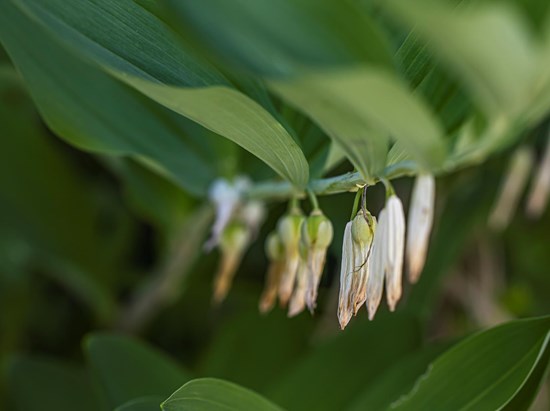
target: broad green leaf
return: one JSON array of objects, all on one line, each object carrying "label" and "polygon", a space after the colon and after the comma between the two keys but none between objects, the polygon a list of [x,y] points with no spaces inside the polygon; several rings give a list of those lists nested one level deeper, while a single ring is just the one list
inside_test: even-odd
[{"label": "broad green leaf", "polygon": [[209,47],[215,54],[239,69],[270,76],[292,75],[304,69],[366,62],[387,66],[392,66],[392,57],[384,38],[369,15],[363,12],[353,1],[313,0],[239,0],[229,3],[223,0],[205,0],[198,2],[184,2],[172,0],[163,0],[175,22],[174,27],[189,37],[198,37],[200,45]]},{"label": "broad green leaf", "polygon": [[[53,41],[50,35],[7,3],[1,15],[0,36],[14,62],[22,74],[39,109],[50,127],[69,142],[83,149],[109,154],[130,156],[154,165],[162,173],[169,176],[180,185],[194,194],[202,194],[215,175],[217,153],[212,149],[218,137],[209,135],[195,127],[189,127],[189,122],[149,100],[130,88],[119,83],[100,70],[84,62]],[[26,35],[20,35],[23,29]]]},{"label": "broad green leaf", "polygon": [[143,343],[131,338],[113,334],[93,334],[85,340],[85,350],[89,364],[95,375],[112,407],[116,407],[130,400],[146,396],[167,396],[183,383],[190,379],[190,375],[179,367],[176,362],[163,354]]},{"label": "broad green leaf", "polygon": [[382,373],[360,393],[348,410],[353,411],[369,410],[370,411],[386,411],[390,405],[412,389],[415,383],[427,369],[430,362],[434,360],[444,349],[443,345],[436,346],[429,346],[411,354],[399,361],[390,368]]},{"label": "broad green leaf", "polygon": [[115,411],[160,411],[160,405],[164,398],[160,397],[143,397],[145,398],[140,398],[132,400],[116,408]]},{"label": "broad green leaf", "polygon": [[449,136],[457,130],[473,109],[471,101],[454,77],[438,63],[433,55],[429,53],[425,44],[421,42],[416,32],[408,32],[406,38],[400,45],[396,53],[396,57],[405,77],[415,92],[420,94],[440,120]]},{"label": "broad green leaf", "polygon": [[161,408],[165,411],[185,411],[189,410],[198,411],[240,411],[244,410],[265,411],[282,411],[280,408],[254,392],[229,382],[221,380],[209,378],[203,378],[190,381],[172,394],[167,400],[163,402]]},{"label": "broad green leaf", "polygon": [[12,399],[18,411],[95,411],[102,410],[91,379],[88,372],[82,368],[74,365],[49,359],[26,357],[19,357],[12,361],[8,369],[8,382]]},{"label": "broad green leaf", "polygon": [[490,115],[516,115],[526,108],[529,101],[538,62],[533,40],[523,21],[512,8],[494,2],[475,7],[464,7],[454,10],[450,7],[431,1],[413,3],[401,0],[391,0],[384,5],[397,16],[410,24],[449,65],[464,82],[480,106]]},{"label": "broad green leaf", "polygon": [[12,2],[23,12],[46,28],[56,39],[109,73],[157,102],[238,144],[262,160],[278,173],[298,186],[304,186],[308,180],[308,166],[303,153],[284,127],[261,105],[232,87],[220,73],[205,61],[196,56],[161,20],[131,0],[112,1],[106,0],[93,1],[81,0],[68,3],[61,0],[1,0],[5,3]]},{"label": "broad green leaf", "polygon": [[398,411],[428,409],[483,411],[501,409],[519,392],[542,359],[548,359],[544,354],[550,339],[550,316],[533,319],[514,321],[474,335],[453,347],[433,362],[427,372],[409,394],[391,408]]},{"label": "broad green leaf", "polygon": [[[284,374],[266,393],[269,398],[289,410],[305,410],[328,411],[345,409],[367,386],[376,381],[382,372],[398,362],[405,356],[416,349],[421,341],[417,323],[410,317],[397,314],[387,315],[381,314],[375,322],[369,322],[365,316],[357,315],[344,332],[312,349],[311,353]],[[335,320],[334,327],[338,327]]]},{"label": "broad green leaf", "polygon": [[364,67],[307,75],[297,79],[270,81],[270,86],[286,100],[314,119],[342,148],[362,173],[378,172],[386,164],[383,160],[387,149],[387,135],[399,142],[410,154],[412,158],[425,167],[434,168],[441,165],[444,158],[446,149],[442,138],[443,132],[437,121],[419,99],[414,96],[397,78],[381,70]]},{"label": "broad green leaf", "polygon": [[542,386],[547,381],[548,371],[550,364],[550,347],[548,343],[545,349],[537,364],[529,376],[528,379],[511,401],[507,403],[503,410],[508,411],[528,411]]}]

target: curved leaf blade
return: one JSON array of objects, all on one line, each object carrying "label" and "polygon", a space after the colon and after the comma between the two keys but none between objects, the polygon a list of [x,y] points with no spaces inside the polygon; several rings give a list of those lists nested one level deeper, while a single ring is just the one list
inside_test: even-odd
[{"label": "curved leaf blade", "polygon": [[308,164],[300,148],[284,127],[259,104],[235,89],[230,84],[217,70],[191,52],[162,21],[131,0],[112,2],[108,0],[80,0],[69,3],[59,0],[10,0],[22,11],[45,27],[57,40],[140,92],[176,112],[231,140],[255,155],[296,186],[304,187],[308,180]]},{"label": "curved leaf blade", "polygon": [[185,411],[189,410],[198,411],[239,411],[243,410],[266,411],[282,411],[282,409],[272,403],[254,392],[229,382],[211,378],[204,378],[190,381],[175,392],[165,401],[161,405],[162,410],[167,411]]},{"label": "curved leaf blade", "polygon": [[[387,153],[387,141],[384,136],[389,135],[407,150],[413,158],[425,167],[432,169],[440,166],[444,160],[446,149],[443,139],[443,130],[437,120],[420,100],[402,85],[398,79],[383,70],[363,67],[308,75],[290,80],[273,80],[269,83],[274,91],[278,93],[290,103],[311,116],[344,149],[344,142],[348,143],[346,154],[352,158],[362,157],[364,163],[375,163],[382,152]],[[358,140],[357,132],[362,128],[366,134],[368,130],[378,131],[370,135],[372,148],[363,149],[356,144],[350,145],[349,143]],[[336,124],[337,132],[329,132]],[[352,123],[357,129],[352,130]],[[355,119],[355,123],[350,122]]]},{"label": "curved leaf blade", "polygon": [[476,410],[500,409],[514,397],[525,383],[541,359],[550,339],[550,316],[534,319],[514,321],[474,335],[450,349],[436,360],[409,395],[394,405],[391,409],[400,411],[424,409],[467,410],[471,411]]}]

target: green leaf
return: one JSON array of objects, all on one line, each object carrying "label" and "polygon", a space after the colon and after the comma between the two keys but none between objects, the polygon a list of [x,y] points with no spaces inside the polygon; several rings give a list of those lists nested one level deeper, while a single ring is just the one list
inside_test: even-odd
[{"label": "green leaf", "polygon": [[448,410],[487,410],[500,409],[510,401],[524,385],[541,360],[545,358],[544,354],[550,340],[550,316],[540,318],[514,321],[474,335],[461,342],[439,357],[430,367],[428,371],[409,394],[390,409],[395,410],[443,409]]},{"label": "green leaf", "polygon": [[116,408],[115,411],[159,411],[161,402],[163,401],[163,397],[143,397],[145,398],[140,398],[132,400]]},{"label": "green leaf", "polygon": [[[269,398],[286,408],[294,410],[305,410],[328,411],[345,409],[370,384],[375,381],[384,370],[400,361],[403,357],[417,348],[420,343],[420,333],[416,322],[410,317],[397,314],[387,315],[381,314],[376,321],[370,322],[363,316],[356,317],[344,332],[316,347],[305,357],[280,378],[266,393]],[[338,326],[334,321],[334,327]]]},{"label": "green leaf", "polygon": [[528,411],[545,381],[548,374],[548,370],[550,366],[550,346],[547,345],[537,364],[529,376],[528,379],[514,397],[503,409],[506,411]]},{"label": "green leaf", "polygon": [[446,149],[442,138],[443,132],[439,124],[422,102],[415,96],[396,78],[380,69],[362,68],[333,71],[320,74],[306,75],[297,79],[270,81],[271,87],[287,101],[314,119],[327,134],[337,142],[363,174],[371,175],[381,170],[385,164],[384,159],[387,148],[387,135],[399,142],[410,154],[412,158],[425,167],[434,168],[441,165],[445,155]]},{"label": "green leaf", "polygon": [[95,394],[92,381],[87,371],[80,367],[74,365],[43,358],[20,357],[13,360],[8,369],[8,379],[11,397],[18,411],[97,411],[102,409]]},{"label": "green leaf", "polygon": [[[211,180],[215,177],[216,154],[211,147],[216,142],[215,137],[191,129],[185,120],[116,81],[98,69],[82,61],[52,40],[50,35],[7,3],[1,16],[0,36],[15,64],[21,72],[40,111],[51,128],[68,141],[78,147],[111,155],[126,155],[155,164],[156,168],[194,194],[203,194]],[[20,35],[23,29],[26,35]]]},{"label": "green leaf", "polygon": [[157,102],[238,144],[262,160],[278,173],[298,186],[304,186],[308,180],[308,166],[303,153],[284,127],[259,104],[233,88],[225,78],[210,65],[190,51],[162,21],[131,0],[112,1],[106,0],[92,1],[80,0],[69,3],[59,0],[38,1],[34,0],[10,0],[22,11],[45,27],[57,40],[101,67],[109,73]]},{"label": "green leaf", "polygon": [[186,2],[165,0],[170,16],[176,21],[175,27],[188,37],[197,37],[201,46],[210,48],[214,54],[237,68],[261,75],[274,76],[292,75],[306,68],[323,67],[366,62],[383,66],[392,66],[392,57],[385,39],[376,26],[375,22],[352,1],[314,0],[240,0],[229,3],[223,0],[205,0],[198,2]]},{"label": "green leaf", "polygon": [[385,411],[392,403],[411,390],[417,380],[426,370],[431,361],[441,353],[445,346],[441,345],[429,346],[407,356],[391,367],[380,375],[359,394],[348,411],[359,411],[363,410],[376,411]]},{"label": "green leaf", "polygon": [[128,337],[110,334],[93,334],[85,340],[85,349],[90,366],[96,376],[112,407],[116,407],[130,400],[146,396],[167,396],[183,383],[190,379],[190,375],[184,371],[172,360],[156,350],[143,343]]},{"label": "green leaf", "polygon": [[401,0],[392,0],[384,4],[390,11],[413,27],[439,55],[449,63],[449,67],[460,77],[482,108],[490,115],[515,115],[525,109],[528,104],[538,61],[533,42],[528,29],[515,11],[504,4],[492,3],[456,9],[431,1],[413,3]]},{"label": "green leaf", "polygon": [[280,408],[254,392],[232,383],[221,380],[208,378],[203,378],[190,381],[171,395],[160,407],[165,411],[182,411],[186,410],[201,411],[240,411],[244,410],[265,411],[282,411]]}]

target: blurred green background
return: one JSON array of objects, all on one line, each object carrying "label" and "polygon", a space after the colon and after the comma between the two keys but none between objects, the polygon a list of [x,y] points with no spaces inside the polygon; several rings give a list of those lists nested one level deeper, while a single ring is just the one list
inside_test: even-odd
[{"label": "blurred green background", "polygon": [[[426,267],[417,286],[405,285],[404,296],[396,312],[390,314],[384,304],[375,320],[369,323],[365,311],[340,332],[336,316],[342,236],[355,194],[349,193],[319,198],[322,210],[333,221],[335,236],[321,283],[317,313],[289,319],[281,308],[261,316],[257,308],[267,266],[262,244],[287,206],[281,201],[268,202],[269,215],[259,235],[246,254],[227,299],[220,307],[211,306],[212,282],[219,256],[217,251],[207,254],[201,249],[212,223],[212,210],[204,199],[205,187],[217,176],[251,175],[256,182],[275,178],[275,173],[244,149],[152,100],[54,43],[35,27],[8,42],[17,70],[4,50],[0,49],[0,356],[1,365],[0,408],[19,411],[110,410],[137,399],[127,410],[151,410],[192,377],[216,377],[250,388],[287,410],[382,410],[411,390],[430,362],[472,333],[511,320],[550,314],[550,211],[535,219],[525,216],[523,195],[511,221],[503,231],[490,230],[487,222],[517,146],[528,146],[539,160],[549,139],[546,117],[515,133],[520,136],[492,151],[486,161],[438,176],[435,222]],[[295,68],[272,64],[268,46],[250,63],[250,56],[229,50],[234,39],[221,40],[220,11],[201,17],[199,8],[180,12],[197,25],[188,25],[186,41],[220,66],[238,89],[262,102],[293,134],[309,162],[311,177],[335,176],[355,168],[343,157],[326,173],[331,140],[313,122],[259,84],[250,73],[283,76]],[[452,137],[465,117],[471,115],[482,124],[481,110],[438,62],[427,80],[415,85],[415,74],[400,67],[401,74],[442,118],[444,130]],[[392,50],[399,50],[407,31],[365,1],[369,13],[384,29]],[[532,410],[550,409],[549,386],[545,373],[549,350],[543,346],[539,366],[532,372],[543,385]],[[347,62],[349,55],[302,55],[302,49],[318,50],[306,41],[282,55],[298,54],[297,64]],[[383,207],[384,191],[379,184],[369,191],[369,209],[376,214]],[[13,50],[33,46],[44,73],[23,63],[27,57]],[[405,177],[393,181],[406,209],[413,178]],[[497,359],[524,348],[511,339]],[[541,24],[528,4],[529,24]],[[157,1],[141,1],[144,8],[156,11]],[[253,27],[236,37],[241,42],[257,29]],[[0,10],[8,12],[8,1],[2,0]],[[505,409],[520,410],[522,406],[512,403]],[[52,72],[59,83],[45,81]],[[548,331],[547,323],[532,340]],[[449,92],[437,101],[438,89]],[[59,91],[66,80],[67,92]]]}]

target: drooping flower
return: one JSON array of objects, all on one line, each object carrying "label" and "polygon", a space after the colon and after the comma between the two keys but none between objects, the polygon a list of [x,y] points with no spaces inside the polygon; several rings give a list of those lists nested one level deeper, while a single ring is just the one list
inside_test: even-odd
[{"label": "drooping flower", "polygon": [[219,245],[221,252],[221,259],[219,267],[214,279],[213,303],[217,304],[221,303],[227,295],[232,283],[236,271],[250,242],[250,230],[242,222],[232,222],[226,226],[221,236]]},{"label": "drooping flower", "polygon": [[304,217],[299,209],[293,209],[290,213],[282,217],[278,222],[277,231],[280,239],[283,245],[285,256],[285,262],[281,277],[279,288],[279,301],[282,306],[286,306],[292,294],[293,289],[300,260],[300,251],[299,251],[301,231],[301,227],[304,221]]},{"label": "drooping flower", "polygon": [[226,226],[228,225],[240,204],[243,193],[250,186],[250,180],[245,177],[237,177],[234,182],[230,182],[222,178],[215,180],[210,187],[208,194],[210,200],[213,204],[215,208],[215,220],[212,226],[211,235],[204,246],[207,251],[211,251],[218,244]]},{"label": "drooping flower", "polygon": [[268,313],[274,306],[277,298],[278,290],[282,272],[285,264],[284,259],[284,249],[280,239],[276,232],[272,232],[267,238],[265,246],[266,253],[270,262],[267,274],[266,282],[259,303],[259,309],[261,313]]},{"label": "drooping flower", "polygon": [[342,249],[342,257],[340,279],[340,286],[338,308],[338,318],[340,326],[342,330],[347,326],[353,314],[353,308],[351,300],[351,290],[354,268],[353,244],[352,235],[352,223],[351,221],[346,224],[344,233]]},{"label": "drooping flower", "polygon": [[293,317],[301,313],[306,308],[306,294],[308,290],[308,281],[309,271],[307,255],[307,251],[303,243],[300,246],[300,258],[296,275],[296,282],[289,304],[288,317]]},{"label": "drooping flower", "polygon": [[527,202],[527,214],[532,218],[537,218],[541,216],[545,209],[550,195],[550,139],[549,137],[545,152],[536,174],[533,185],[529,194]]},{"label": "drooping flower", "polygon": [[368,268],[368,259],[370,258],[372,243],[376,226],[376,219],[367,211],[359,210],[356,216],[352,221],[352,233],[354,261],[354,274],[352,278],[351,293],[351,300],[354,315],[356,315],[360,308],[366,302],[366,286],[369,273]]},{"label": "drooping flower", "polygon": [[371,256],[368,262],[368,267],[369,275],[367,281],[367,307],[369,319],[372,320],[377,310],[382,298],[387,258],[387,244],[388,230],[387,213],[386,209],[382,209],[379,214],[377,228],[375,232],[372,247]]},{"label": "drooping flower", "polygon": [[402,293],[402,279],[403,263],[405,240],[405,220],[403,208],[401,201],[396,195],[391,195],[387,201],[386,207],[387,211],[387,225],[386,280],[386,293],[387,301],[390,311],[394,311]]},{"label": "drooping flower", "polygon": [[435,194],[435,180],[432,174],[423,174],[416,177],[413,188],[409,213],[406,250],[407,254],[408,278],[411,283],[417,283],[425,263],[431,229],[433,221]]},{"label": "drooping flower", "polygon": [[352,220],[346,226],[343,243],[338,316],[341,328],[344,329],[353,315],[356,315],[359,309],[365,302],[367,298],[367,282],[369,275],[369,260],[372,258],[371,251],[373,239],[376,228],[376,219],[366,210],[361,209]]},{"label": "drooping flower", "polygon": [[520,198],[524,190],[533,165],[533,152],[525,146],[515,151],[511,159],[497,199],[489,218],[489,226],[495,230],[502,230],[506,228],[515,212]]},{"label": "drooping flower", "polygon": [[373,319],[381,300],[385,281],[386,285],[386,298],[390,311],[394,311],[402,293],[402,274],[405,237],[405,221],[402,203],[396,195],[392,194],[388,199],[384,208],[380,213],[372,247],[372,256],[369,260],[369,274],[367,282],[367,307],[369,315],[369,319]]},{"label": "drooping flower", "polygon": [[306,268],[306,301],[309,311],[313,313],[315,308],[319,284],[322,274],[325,262],[327,249],[332,241],[333,235],[333,230],[332,223],[325,217],[321,211],[317,209],[311,213],[302,226],[301,240],[305,248]]}]

